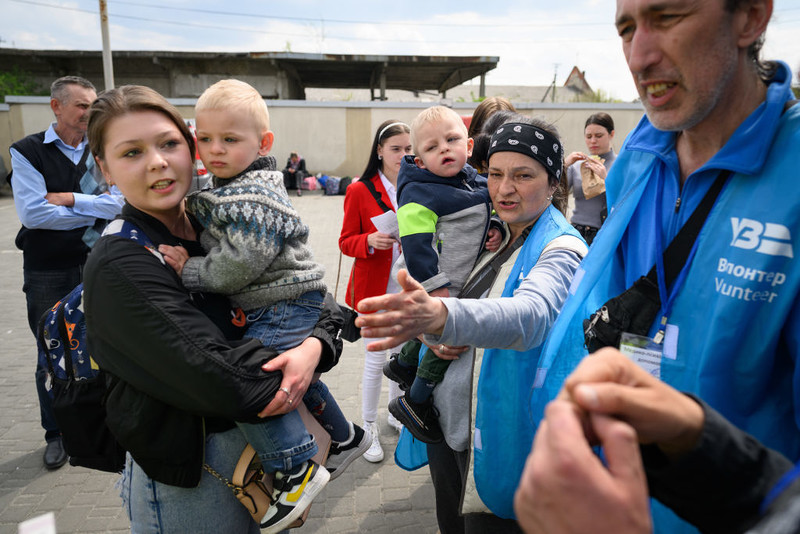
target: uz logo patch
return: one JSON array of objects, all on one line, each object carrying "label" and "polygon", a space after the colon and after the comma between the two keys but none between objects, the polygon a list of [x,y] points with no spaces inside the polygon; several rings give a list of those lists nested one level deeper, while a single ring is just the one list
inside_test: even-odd
[{"label": "uz logo patch", "polygon": [[753,249],[757,252],[763,254],[793,258],[793,251],[790,232],[788,228],[782,225],[774,223],[764,223],[751,219],[734,217],[730,219],[732,224],[733,236],[731,246],[744,249]]}]

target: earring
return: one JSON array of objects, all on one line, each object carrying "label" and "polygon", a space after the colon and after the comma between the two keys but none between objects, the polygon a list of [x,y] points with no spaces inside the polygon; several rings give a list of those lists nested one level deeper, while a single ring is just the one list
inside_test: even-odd
[{"label": "earring", "polygon": [[551,194],[548,198],[547,196],[547,200],[548,202],[552,201],[553,197]]},{"label": "earring", "polygon": [[382,160],[382,155],[378,154],[378,160]]}]

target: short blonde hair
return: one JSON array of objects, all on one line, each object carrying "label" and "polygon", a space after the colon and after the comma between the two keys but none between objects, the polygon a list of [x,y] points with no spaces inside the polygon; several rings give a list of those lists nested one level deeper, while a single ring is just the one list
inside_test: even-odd
[{"label": "short blonde hair", "polygon": [[456,120],[463,130],[463,134],[467,137],[467,129],[460,115],[450,108],[440,105],[436,105],[428,108],[419,113],[415,118],[411,124],[410,140],[415,154],[419,152],[416,138],[419,128],[426,124],[443,120],[448,118],[452,118]]},{"label": "short blonde hair", "polygon": [[270,125],[268,108],[264,100],[255,88],[243,81],[234,79],[228,79],[217,82],[206,89],[198,99],[195,108],[195,113],[206,110],[224,110],[234,108],[244,110],[253,120],[259,130],[269,130]]}]

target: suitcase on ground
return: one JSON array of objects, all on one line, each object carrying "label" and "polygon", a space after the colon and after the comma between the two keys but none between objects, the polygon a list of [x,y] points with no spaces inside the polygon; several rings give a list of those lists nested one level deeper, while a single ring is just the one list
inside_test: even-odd
[{"label": "suitcase on ground", "polygon": [[325,195],[336,195],[340,194],[340,185],[341,177],[329,176],[325,183]]}]

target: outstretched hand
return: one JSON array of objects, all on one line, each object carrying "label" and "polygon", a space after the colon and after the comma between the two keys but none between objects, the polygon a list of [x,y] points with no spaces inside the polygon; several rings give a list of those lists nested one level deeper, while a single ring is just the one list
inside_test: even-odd
[{"label": "outstretched hand", "polygon": [[360,327],[363,337],[385,338],[368,344],[367,349],[373,351],[385,350],[399,345],[423,333],[434,334],[441,334],[448,314],[447,309],[440,299],[431,297],[425,290],[422,285],[410,276],[406,270],[402,269],[398,272],[397,279],[402,292],[363,299],[358,304],[358,312],[367,313],[356,318],[356,326]]}]

